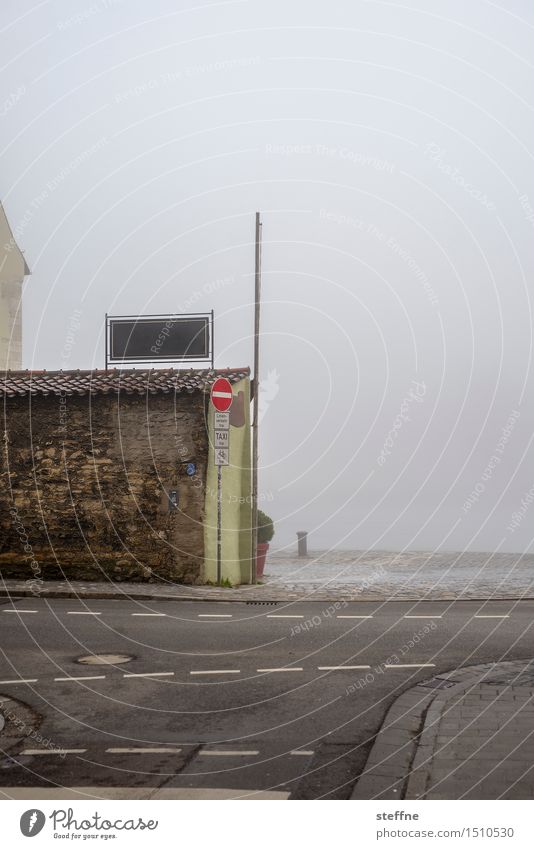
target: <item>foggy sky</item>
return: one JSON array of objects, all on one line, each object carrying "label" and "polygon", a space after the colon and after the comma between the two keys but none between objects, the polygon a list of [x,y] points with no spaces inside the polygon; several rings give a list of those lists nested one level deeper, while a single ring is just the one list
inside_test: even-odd
[{"label": "foggy sky", "polygon": [[534,8],[527,2],[363,2],[187,2],[123,0],[63,0],[59,2],[3,1],[0,16],[1,77],[0,198],[32,272],[24,292],[24,366],[35,369],[104,367],[104,315],[216,310],[216,366],[252,365],[253,214],[260,209],[263,221],[262,411],[260,505],[276,519],[276,545],[293,544],[296,530],[309,530],[311,548],[534,550],[533,378],[531,370],[534,209],[533,80]]}]

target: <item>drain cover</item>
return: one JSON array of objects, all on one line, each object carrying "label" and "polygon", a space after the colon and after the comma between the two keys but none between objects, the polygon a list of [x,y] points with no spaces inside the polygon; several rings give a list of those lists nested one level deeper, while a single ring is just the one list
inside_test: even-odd
[{"label": "drain cover", "polygon": [[246,606],[247,605],[254,605],[258,606],[259,605],[276,606],[280,603],[278,602],[266,601],[245,601]]},{"label": "drain cover", "polygon": [[87,665],[113,665],[126,663],[131,661],[134,657],[123,654],[93,654],[78,658],[76,662]]}]

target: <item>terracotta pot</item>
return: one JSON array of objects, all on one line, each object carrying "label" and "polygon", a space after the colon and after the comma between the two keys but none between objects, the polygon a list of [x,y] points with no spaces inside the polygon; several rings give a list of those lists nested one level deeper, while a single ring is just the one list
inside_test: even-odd
[{"label": "terracotta pot", "polygon": [[257,580],[263,576],[267,553],[269,549],[269,543],[257,543],[256,562],[256,574]]}]

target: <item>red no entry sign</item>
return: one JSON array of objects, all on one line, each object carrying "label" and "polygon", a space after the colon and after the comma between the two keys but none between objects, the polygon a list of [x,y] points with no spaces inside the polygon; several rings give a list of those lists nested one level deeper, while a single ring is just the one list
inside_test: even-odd
[{"label": "red no entry sign", "polygon": [[228,411],[233,401],[232,387],[231,383],[225,378],[218,378],[212,386],[211,393],[211,401],[215,409],[220,412]]}]

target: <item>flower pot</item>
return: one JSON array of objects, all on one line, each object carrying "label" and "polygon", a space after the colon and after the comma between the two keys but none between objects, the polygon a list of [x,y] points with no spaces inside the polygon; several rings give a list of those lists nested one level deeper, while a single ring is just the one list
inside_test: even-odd
[{"label": "flower pot", "polygon": [[267,553],[269,549],[269,543],[257,543],[256,560],[256,574],[257,580],[263,576]]}]

